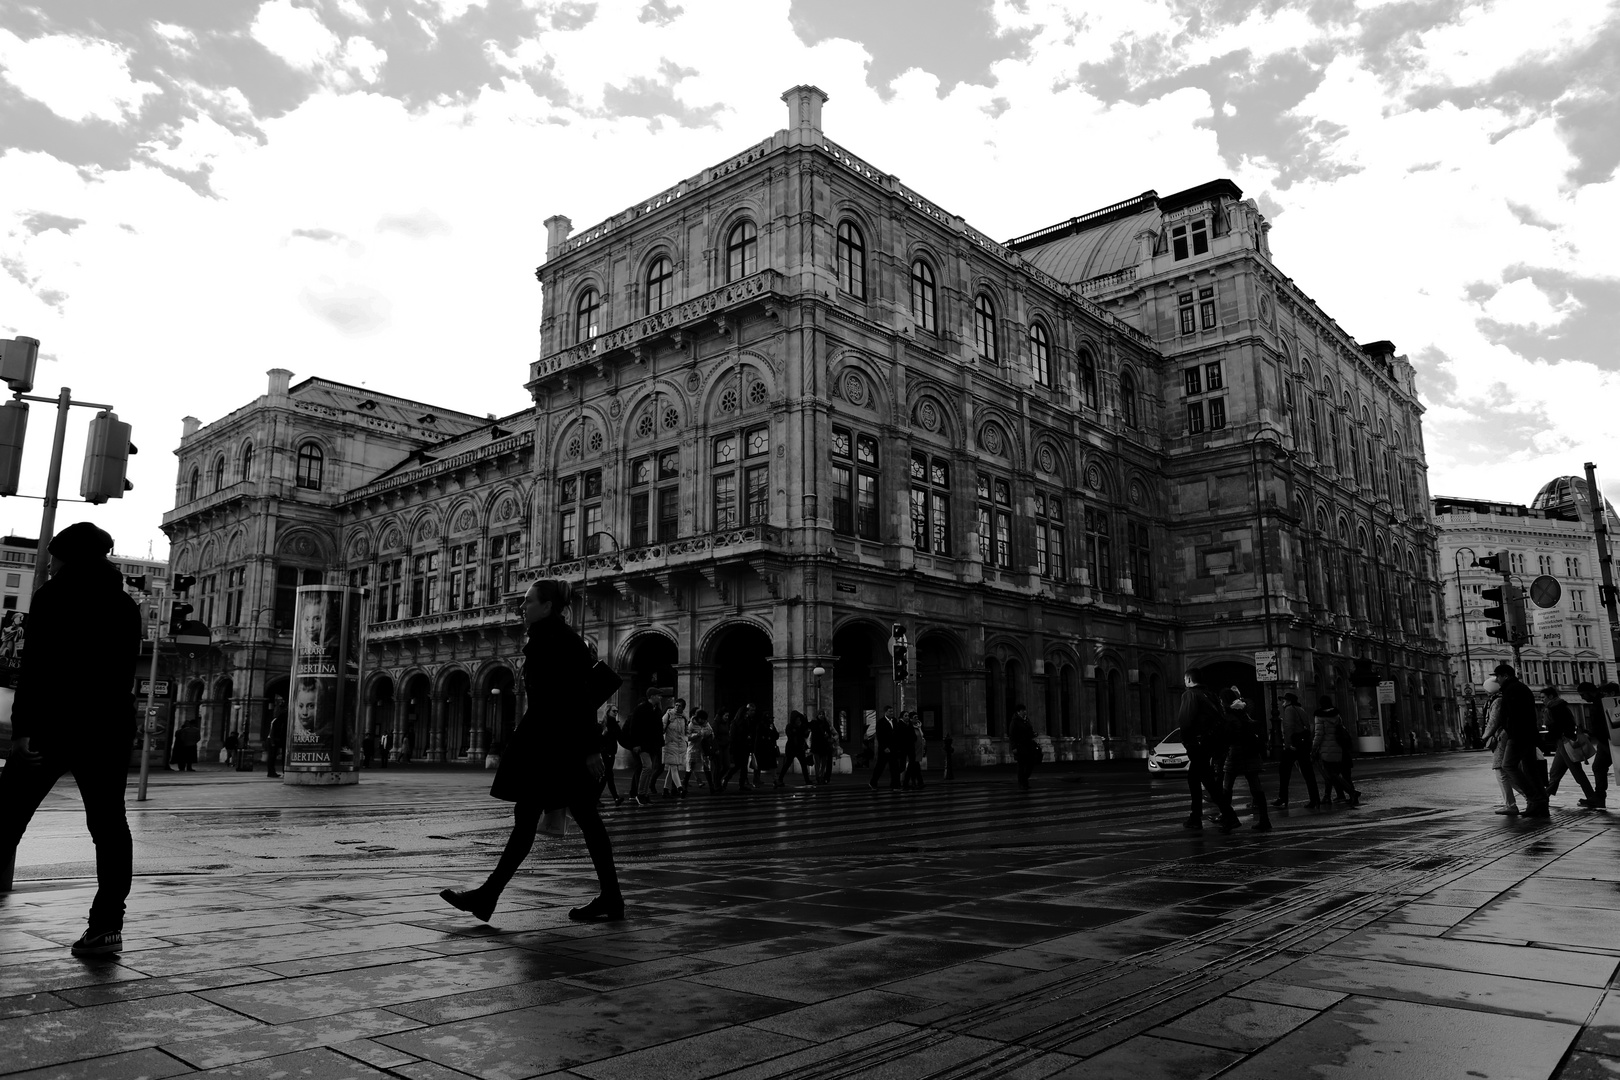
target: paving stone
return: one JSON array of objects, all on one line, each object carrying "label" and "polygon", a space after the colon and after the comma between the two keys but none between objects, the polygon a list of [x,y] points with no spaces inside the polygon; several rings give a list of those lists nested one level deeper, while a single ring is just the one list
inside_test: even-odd
[{"label": "paving stone", "polygon": [[221,1080],[389,1080],[388,1073],[328,1048],[321,1047],[224,1066],[198,1075]]},{"label": "paving stone", "polygon": [[1323,952],[1337,955],[1491,974],[1510,974],[1516,978],[1598,987],[1606,986],[1620,965],[1620,959],[1457,939],[1435,939],[1369,931],[1363,931],[1332,943]]},{"label": "paving stone", "polygon": [[1608,931],[1602,916],[1582,907],[1561,908],[1509,898],[1493,904],[1459,924],[1456,928],[1459,934],[1474,939],[1485,939],[1519,943],[1531,941],[1583,946],[1613,946],[1616,938]]},{"label": "paving stone", "polygon": [[676,1077],[686,1080],[704,1080],[755,1063],[781,1057],[812,1045],[809,1041],[750,1025],[721,1029],[639,1050],[607,1059],[574,1066],[572,1072],[592,1080],[665,1080]]},{"label": "paving stone", "polygon": [[380,1069],[392,1069],[418,1060],[414,1056],[368,1039],[356,1039],[329,1046],[329,1048],[344,1056],[349,1057]]},{"label": "paving stone", "polygon": [[175,1042],[163,1041],[162,1050],[200,1069],[209,1069],[256,1059],[288,1054],[297,1051],[375,1037],[421,1026],[418,1022],[388,1011],[374,1009],[298,1022],[251,1029],[224,1039],[212,1038]]},{"label": "paving stone", "polygon": [[1305,958],[1275,973],[1276,980],[1366,996],[1391,998],[1577,1023],[1584,1021],[1603,994],[1600,990],[1503,976],[1324,955]]},{"label": "paving stone", "polygon": [[72,1007],[71,1003],[61,995],[48,992],[38,992],[3,998],[0,998],[0,1020],[55,1011]]},{"label": "paving stone", "polygon": [[18,1072],[5,1072],[6,1080],[158,1080],[193,1072],[188,1066],[157,1049],[150,1047]]},{"label": "paving stone", "polygon": [[1302,986],[1296,986],[1267,979],[1247,983],[1231,991],[1229,996],[1258,1001],[1263,1001],[1320,1011],[1344,999],[1347,994]]},{"label": "paving stone", "polygon": [[986,945],[895,935],[887,938],[854,942],[806,954],[717,970],[693,977],[696,982],[753,993],[766,994],[807,1003],[875,987],[915,974],[971,959],[995,950]]},{"label": "paving stone", "polygon": [[[688,981],[627,988],[609,993],[572,998],[537,1007],[477,1017],[404,1034],[383,1037],[378,1041],[430,1061],[482,1077],[515,1078],[576,1066],[696,1034],[754,1020],[789,1008],[785,1001],[711,987]],[[679,1010],[667,1007],[671,999],[682,1002]]]},{"label": "paving stone", "polygon": [[1150,1031],[1150,1035],[1238,1051],[1251,1052],[1266,1045],[1314,1017],[1315,1010],[1223,996]]},{"label": "paving stone", "polygon": [[1243,1056],[1238,1052],[1139,1035],[1118,1044],[1096,1055],[1052,1073],[1051,1080],[1199,1080],[1213,1076]]},{"label": "paving stone", "polygon": [[13,1070],[35,1069],[184,1039],[220,1037],[259,1025],[254,1020],[186,993],[156,999],[114,1003],[9,1019],[0,1022],[0,1047],[6,1048],[6,1061]]},{"label": "paving stone", "polygon": [[[1350,997],[1270,1046],[1222,1074],[1223,1080],[1275,1080],[1279,1077],[1308,1076],[1316,1080],[1372,1076],[1417,1077],[1468,1076],[1476,1080],[1516,1080],[1551,1076],[1578,1029],[1574,1025],[1404,1001]],[[1487,1055],[1478,1050],[1485,1046],[1492,1048]]]},{"label": "paving stone", "polygon": [[37,960],[26,965],[0,967],[0,997],[11,997],[43,991],[61,991],[74,988],[143,979],[143,973],[111,959],[86,960],[67,958],[61,959]]},{"label": "paving stone", "polygon": [[216,970],[188,975],[159,977],[106,983],[62,990],[60,996],[75,1005],[80,1006],[164,996],[170,994],[270,981],[278,977],[272,973],[249,967]]},{"label": "paving stone", "polygon": [[588,989],[609,990],[696,974],[722,966],[711,961],[685,956],[675,955],[645,962],[598,968],[578,975],[569,976],[567,980]]},{"label": "paving stone", "polygon": [[927,998],[888,991],[868,990],[781,1012],[753,1022],[751,1026],[814,1042],[840,1038],[861,1030],[878,1026],[900,1018],[932,1004]]},{"label": "paving stone", "polygon": [[1620,1076],[1620,1058],[1577,1050],[1572,1053],[1559,1074],[1559,1080],[1611,1080]]},{"label": "paving stone", "polygon": [[586,988],[555,980],[506,984],[468,992],[391,1005],[389,1010],[429,1025],[438,1025],[481,1016],[513,1011],[590,994]]}]

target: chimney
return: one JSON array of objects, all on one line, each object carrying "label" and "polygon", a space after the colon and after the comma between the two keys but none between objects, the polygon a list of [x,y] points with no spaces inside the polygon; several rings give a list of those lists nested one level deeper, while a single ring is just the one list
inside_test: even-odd
[{"label": "chimney", "polygon": [[270,397],[276,399],[284,399],[288,394],[292,372],[286,369],[276,368],[267,372],[269,379],[267,392]]},{"label": "chimney", "polygon": [[548,258],[567,239],[572,230],[572,221],[565,215],[555,215],[546,219],[543,223],[547,231],[547,252]]},{"label": "chimney", "polygon": [[188,416],[182,418],[183,431],[182,429],[182,440],[188,438],[197,432],[201,426],[199,419],[194,416]]},{"label": "chimney", "polygon": [[790,89],[781,96],[788,107],[788,121],[787,128],[790,145],[809,143],[818,144],[821,140],[822,126],[821,117],[822,107],[829,96],[819,88],[808,84],[801,84]]}]

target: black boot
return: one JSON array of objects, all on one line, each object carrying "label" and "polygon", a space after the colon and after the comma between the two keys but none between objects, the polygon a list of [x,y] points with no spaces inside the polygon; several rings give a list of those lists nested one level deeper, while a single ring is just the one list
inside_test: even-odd
[{"label": "black boot", "polygon": [[472,890],[458,891],[447,889],[440,891],[440,897],[456,909],[472,914],[481,921],[488,922],[492,916],[499,894],[491,895],[484,887]]},{"label": "black boot", "polygon": [[571,920],[584,922],[599,921],[618,921],[624,918],[624,902],[622,897],[612,897],[600,896],[581,907],[571,909],[569,915]]}]

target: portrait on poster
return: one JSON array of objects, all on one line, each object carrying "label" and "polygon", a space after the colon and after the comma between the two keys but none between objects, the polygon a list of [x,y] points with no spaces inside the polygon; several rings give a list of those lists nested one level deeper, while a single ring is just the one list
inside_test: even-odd
[{"label": "portrait on poster", "polygon": [[288,766],[317,768],[352,768],[355,759],[356,729],[359,715],[358,678],[363,656],[360,597],[342,586],[305,586],[298,589],[293,630],[293,659],[288,706]]}]

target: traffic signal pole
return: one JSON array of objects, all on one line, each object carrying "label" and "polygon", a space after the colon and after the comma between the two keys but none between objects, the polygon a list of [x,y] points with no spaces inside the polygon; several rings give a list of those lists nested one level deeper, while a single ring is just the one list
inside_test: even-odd
[{"label": "traffic signal pole", "polygon": [[38,590],[46,581],[49,568],[49,545],[54,536],[56,514],[59,503],[59,490],[69,408],[73,406],[93,408],[100,411],[110,411],[112,406],[72,400],[70,388],[63,387],[56,398],[43,397],[29,394],[16,394],[15,398],[57,405],[57,413],[38,543],[35,561],[34,590]]},{"label": "traffic signal pole", "polygon": [[163,593],[160,589],[156,591],[155,599],[158,604],[160,617],[153,635],[146,704],[142,722],[142,746],[137,801],[146,801],[148,783],[150,746],[153,722],[155,715],[159,644],[165,622],[162,616]]},{"label": "traffic signal pole", "polygon": [[1595,539],[1598,551],[1602,599],[1609,621],[1609,629],[1617,657],[1620,657],[1620,599],[1617,595],[1605,510],[1605,501],[1597,486],[1594,463],[1589,462],[1584,465],[1589,500],[1593,513]]}]

